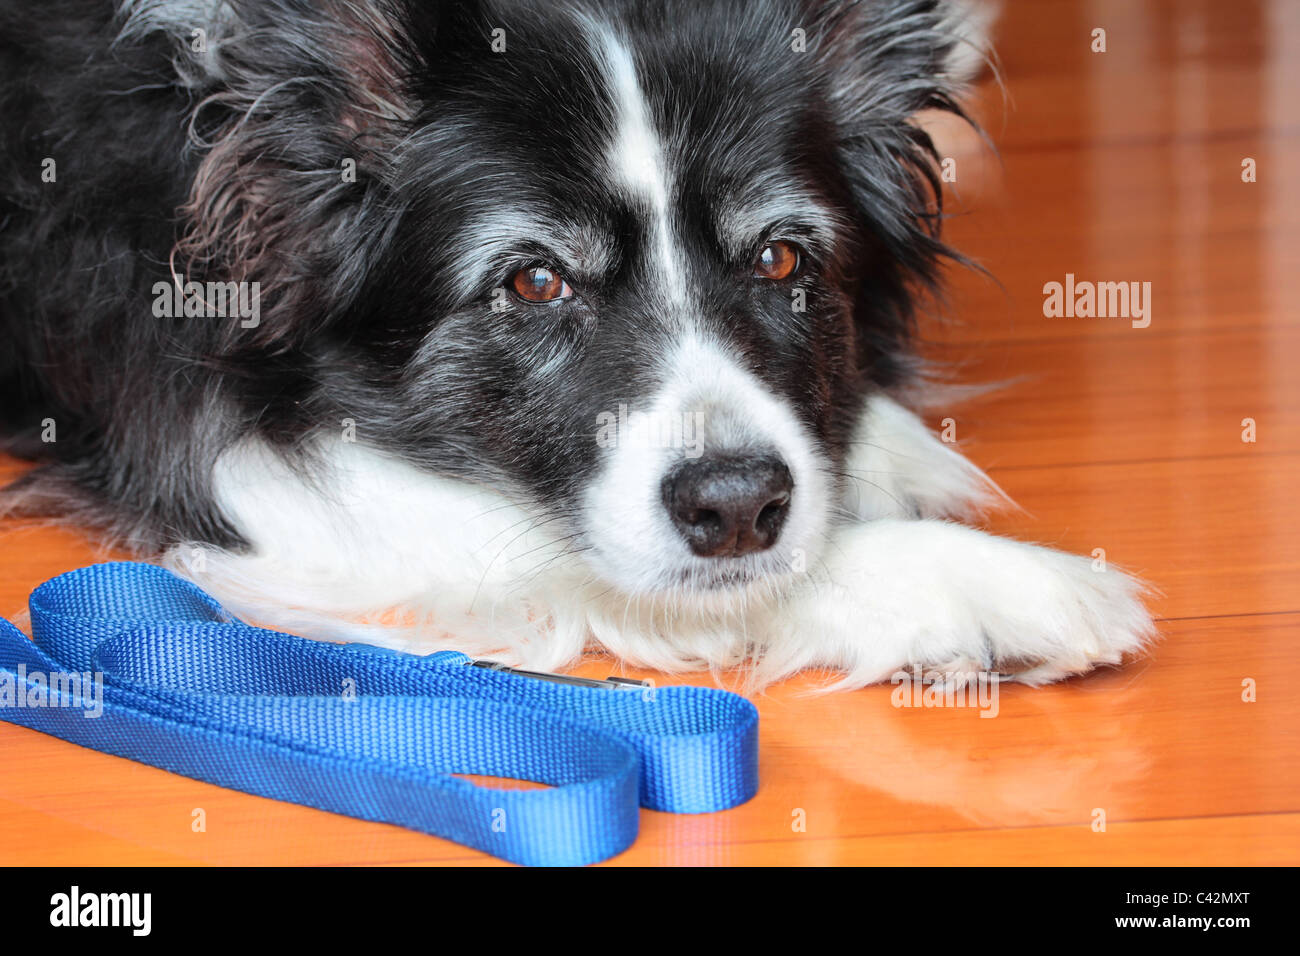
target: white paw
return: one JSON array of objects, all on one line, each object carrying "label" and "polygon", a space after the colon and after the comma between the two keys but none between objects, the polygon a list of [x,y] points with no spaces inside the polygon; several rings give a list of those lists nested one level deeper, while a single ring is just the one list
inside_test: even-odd
[{"label": "white paw", "polygon": [[1096,570],[1088,559],[938,521],[883,520],[845,526],[833,537],[822,565],[812,569],[781,610],[759,673],[768,680],[805,667],[826,667],[845,673],[838,687],[857,686],[889,679],[894,672],[917,667],[956,675],[974,671],[1013,673],[1019,681],[1034,684],[1049,682],[1105,664],[1118,664],[1125,655],[1140,650],[1156,631],[1141,599],[1142,583],[1116,569]]}]

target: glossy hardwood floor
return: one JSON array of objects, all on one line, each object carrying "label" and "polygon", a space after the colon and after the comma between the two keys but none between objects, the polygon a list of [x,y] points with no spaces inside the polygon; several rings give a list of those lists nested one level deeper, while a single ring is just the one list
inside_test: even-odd
[{"label": "glossy hardwood floor", "polygon": [[[997,276],[1000,286],[974,273],[955,273],[949,323],[926,325],[927,354],[954,366],[959,382],[1015,381],[997,393],[933,412],[1026,511],[995,517],[990,528],[1087,554],[1096,550],[1154,583],[1162,638],[1149,657],[1049,688],[1003,687],[995,720],[970,709],[897,709],[888,686],[829,696],[809,696],[810,677],[778,685],[761,698],[763,789],[753,802],[729,812],[692,818],[643,811],[641,839],[615,864],[1300,863],[1300,505],[1300,322],[1300,2],[1007,0],[997,34],[1008,99],[991,83],[981,89],[977,108],[1001,156],[981,154],[972,138],[943,126],[937,131],[957,171],[950,239]],[[0,863],[479,864],[494,860],[438,839],[219,789],[0,723]],[[72,531],[0,525],[0,614],[19,613],[29,589],[48,577],[102,556]],[[1120,319],[1044,317],[1043,286],[1069,273],[1079,280],[1151,282],[1152,313],[1146,329]],[[1091,31],[1106,29],[1107,52],[1091,53]],[[206,810],[207,833],[191,832],[193,809]],[[1257,183],[1242,182],[1242,160],[1257,163]],[[1257,440],[1243,442],[1243,419],[1254,419]],[[1256,701],[1243,701],[1243,682],[1254,682]]]}]

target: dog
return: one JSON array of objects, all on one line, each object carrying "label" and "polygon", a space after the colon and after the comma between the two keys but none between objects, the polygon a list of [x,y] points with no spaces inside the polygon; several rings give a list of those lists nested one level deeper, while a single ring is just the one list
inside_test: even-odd
[{"label": "dog", "polygon": [[1035,685],[1122,661],[1154,635],[1138,580],[1073,556],[959,524],[999,501],[992,482],[917,416],[929,379],[910,347],[917,316],[955,252],[942,243],[938,153],[916,116],[936,109],[965,119],[960,97],[988,55],[985,8],[952,0],[609,0],[429,2],[418,0],[48,0],[36,6],[8,1],[0,18],[3,125],[0,408],[6,450],[39,463],[5,492],[12,513],[60,515],[193,578],[238,615],[321,639],[360,640],[421,652],[449,646],[535,669],[560,670],[597,646],[632,664],[663,670],[741,668],[758,685],[810,668],[835,674],[835,688],[861,687],[914,667],[949,675],[996,671]]}]

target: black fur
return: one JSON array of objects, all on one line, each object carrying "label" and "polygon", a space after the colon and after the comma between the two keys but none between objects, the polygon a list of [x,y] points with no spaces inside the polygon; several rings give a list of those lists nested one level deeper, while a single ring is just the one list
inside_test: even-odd
[{"label": "black fur", "polygon": [[[655,313],[655,274],[643,267],[642,217],[608,186],[599,164],[614,121],[589,54],[566,14],[550,3],[433,3],[426,0],[232,0],[234,26],[206,22],[208,54],[193,54],[189,32],[142,17],[154,4],[136,2],[134,19],[93,0],[0,0],[0,223],[0,421],[5,449],[41,464],[7,493],[18,507],[69,513],[148,552],[186,539],[239,548],[243,539],[212,501],[211,471],[219,453],[244,435],[259,434],[289,455],[304,456],[307,436],[352,418],[364,440],[438,472],[489,481],[564,513],[596,464],[590,445],[596,413],[636,398],[649,384],[647,359],[670,332]],[[907,344],[919,290],[934,283],[944,249],[938,238],[939,193],[929,138],[906,120],[922,107],[957,111],[942,66],[956,40],[943,32],[938,0],[728,0],[639,3],[590,0],[572,4],[618,22],[636,39],[647,97],[670,120],[685,217],[680,254],[699,278],[698,308],[716,334],[772,389],[787,396],[836,463],[868,389],[899,385],[910,372]],[[851,226],[835,249],[810,249],[806,313],[791,313],[788,285],[752,282],[747,259],[724,252],[711,211],[777,165]],[[492,308],[493,294],[516,269],[551,260],[550,249],[525,242],[472,290],[456,283],[472,251],[457,232],[469,216],[515,204],[610,239],[610,269],[571,277],[579,295],[559,305]],[[252,330],[231,319],[155,317],[154,284],[172,281],[172,266],[185,278],[261,283],[261,324]],[[491,51],[494,27],[506,29],[507,52]],[[44,158],[57,161],[57,181],[41,182]],[[807,53],[792,51],[793,29],[806,30]],[[344,158],[357,160],[355,183],[340,176]],[[40,440],[47,419],[54,420],[58,441]]]}]

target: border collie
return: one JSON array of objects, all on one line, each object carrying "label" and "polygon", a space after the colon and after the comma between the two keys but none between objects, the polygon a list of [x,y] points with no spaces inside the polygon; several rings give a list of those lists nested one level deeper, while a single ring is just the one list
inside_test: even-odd
[{"label": "border collie", "polygon": [[530,668],[560,669],[593,647],[658,670],[740,667],[758,684],[810,667],[838,673],[837,687],[857,687],[915,667],[952,674],[994,670],[1037,684],[1119,661],[1153,634],[1137,580],[1077,557],[956,524],[998,498],[984,474],[929,431],[913,410],[926,380],[908,347],[915,316],[954,254],[941,242],[937,150],[914,117],[925,109],[963,115],[959,97],[985,56],[983,9],[953,0],[607,0],[436,2],[425,0],[4,0],[0,21],[0,220],[1,426],[7,451],[40,462],[5,492],[10,512],[62,515],[191,577],[244,617],[323,638],[364,640],[421,652],[448,645]]}]

